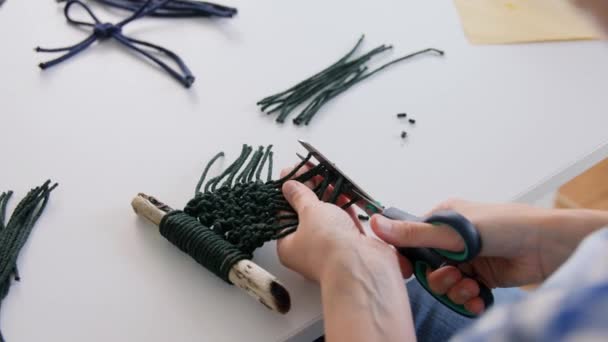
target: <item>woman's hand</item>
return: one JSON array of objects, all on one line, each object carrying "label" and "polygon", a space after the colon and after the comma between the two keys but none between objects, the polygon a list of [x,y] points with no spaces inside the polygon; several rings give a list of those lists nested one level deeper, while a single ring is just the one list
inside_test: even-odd
[{"label": "woman's hand", "polygon": [[297,213],[299,222],[298,229],[293,233],[278,241],[277,248],[280,260],[283,264],[310,279],[320,282],[324,272],[328,269],[347,266],[357,254],[369,258],[393,258],[395,266],[400,266],[404,278],[411,276],[411,266],[406,262],[397,258],[396,253],[391,247],[382,242],[364,235],[360,222],[352,211],[346,211],[335,205],[320,201],[312,190],[304,184],[294,181],[287,181],[282,188],[285,197]]},{"label": "woman's hand", "polygon": [[[411,268],[408,261],[400,265],[404,259],[398,257],[395,249],[381,241],[364,235],[358,220],[352,211],[345,211],[336,205],[320,201],[309,187],[296,181],[288,181],[283,186],[283,194],[297,213],[299,224],[295,232],[277,241],[278,256],[283,264],[308,278],[316,281],[320,284],[325,322],[326,339],[332,341],[402,341],[415,340],[411,311],[403,278],[411,276]],[[338,199],[339,205],[348,199]]]},{"label": "woman's hand", "polygon": [[[484,310],[483,301],[478,297],[479,287],[475,281],[462,277],[463,272],[474,275],[491,288],[519,286],[542,281],[546,278],[566,260],[584,236],[608,223],[608,213],[586,210],[560,210],[542,209],[520,204],[484,204],[458,200],[450,200],[431,211],[453,210],[467,217],[478,228],[482,242],[482,249],[479,257],[458,267],[446,266],[432,272],[428,275],[429,287],[438,294],[447,294],[450,299],[458,304],[464,304],[469,311],[479,313]],[[438,248],[454,251],[461,251],[464,247],[462,239],[449,227],[414,222],[394,221],[375,214],[371,221],[372,228],[379,237],[390,244],[401,247],[423,247]]]},{"label": "woman's hand", "polygon": [[570,0],[574,3],[588,12],[588,14],[592,15],[601,26],[603,28],[604,32],[608,32],[608,3],[604,0]]}]

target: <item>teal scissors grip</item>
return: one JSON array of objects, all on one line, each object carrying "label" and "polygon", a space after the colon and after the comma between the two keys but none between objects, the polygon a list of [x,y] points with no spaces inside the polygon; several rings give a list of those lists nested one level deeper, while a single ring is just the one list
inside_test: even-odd
[{"label": "teal scissors grip", "polygon": [[[455,265],[469,261],[477,256],[481,250],[481,238],[476,228],[470,221],[460,214],[453,211],[444,211],[438,212],[425,219],[409,214],[396,208],[388,208],[381,213],[388,218],[397,220],[423,222],[435,225],[444,225],[448,226],[456,231],[464,241],[464,250],[460,252],[453,252],[439,249],[421,248],[397,248],[400,253],[410,260],[414,268],[414,275],[421,285],[437,300],[454,311],[466,317],[477,317],[477,315],[467,310],[463,305],[457,304],[450,300],[447,296],[434,293],[429,286],[426,274],[428,269],[433,270],[446,265]],[[479,297],[483,300],[486,309],[493,305],[494,300],[491,290],[480,281],[467,275],[463,275],[464,277],[471,278],[478,283],[480,290]]]}]

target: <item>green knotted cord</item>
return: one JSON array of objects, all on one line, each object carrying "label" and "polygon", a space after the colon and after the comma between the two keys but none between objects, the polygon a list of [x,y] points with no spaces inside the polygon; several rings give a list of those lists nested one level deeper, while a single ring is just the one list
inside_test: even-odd
[{"label": "green knotted cord", "polygon": [[239,261],[245,259],[251,259],[252,255],[244,253],[210,229],[204,226],[195,218],[186,214],[182,211],[173,211],[163,217],[159,225],[161,235],[166,238],[183,251],[192,257],[199,263],[222,279],[230,283],[229,276],[230,271],[233,265]]},{"label": "green knotted cord", "polygon": [[[264,166],[266,162],[269,158],[270,156],[270,162],[272,162],[272,156],[271,151],[272,145],[267,146],[267,147],[261,162],[261,164],[257,171],[255,176],[256,178],[256,182],[260,182],[261,180],[261,174]],[[269,177],[271,177],[272,167],[271,165],[269,168]]]},{"label": "green knotted cord", "polygon": [[316,74],[288,89],[260,100],[257,104],[263,112],[270,114],[278,112],[276,121],[282,123],[298,107],[309,101],[293,120],[294,124],[299,125],[303,124],[307,125],[322,107],[326,103],[356,84],[399,62],[422,54],[433,53],[439,56],[445,55],[443,51],[431,48],[419,51],[390,61],[371,71],[364,65],[375,56],[392,48],[392,46],[381,45],[357,58],[349,60],[358,49],[365,36],[361,36],[357,43],[347,54],[331,65]]},{"label": "green knotted cord", "polygon": [[[209,169],[224,153],[219,153],[207,164],[195,188],[195,196],[188,202],[183,211],[175,211],[166,215],[160,223],[160,232],[167,239],[219,277],[229,283],[229,273],[234,264],[244,259],[251,259],[254,251],[266,242],[284,237],[294,232],[298,225],[298,215],[284,197],[280,188],[286,181],[292,179],[302,182],[310,180],[316,176],[322,176],[323,180],[314,190],[319,198],[323,198],[331,183],[335,184],[333,192],[328,195],[330,202],[335,203],[343,189],[343,179],[330,174],[327,168],[322,164],[315,166],[304,172],[299,171],[310,161],[310,154],[288,174],[277,180],[272,180],[273,154],[271,145],[266,147],[260,146],[255,150],[250,146],[244,145],[238,158],[219,175],[205,182]],[[261,175],[266,167],[268,174],[267,180],[262,182]],[[352,201],[343,207],[352,205]]]},{"label": "green knotted cord", "polygon": [[196,186],[195,191],[195,195],[200,192],[200,189],[206,177],[209,170],[216,160],[224,156],[224,152],[220,152],[214,157],[208,163],[203,172]]},{"label": "green knotted cord", "polygon": [[[7,223],[5,223],[7,205],[13,193],[12,191],[5,192],[0,195],[0,311],[1,313],[2,302],[7,295],[13,279],[18,282],[20,279],[16,262],[20,251],[26,242],[36,222],[39,218],[47,204],[51,192],[58,184],[51,185],[50,179],[42,185],[31,190],[17,205]],[[5,341],[0,330],[0,342]]]}]

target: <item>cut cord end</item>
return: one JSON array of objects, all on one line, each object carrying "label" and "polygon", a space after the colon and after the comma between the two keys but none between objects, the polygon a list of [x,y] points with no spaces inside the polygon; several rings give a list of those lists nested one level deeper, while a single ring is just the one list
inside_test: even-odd
[{"label": "cut cord end", "polygon": [[183,83],[186,88],[190,88],[194,82],[195,81],[195,77],[191,76],[187,76],[184,80],[184,82]]}]

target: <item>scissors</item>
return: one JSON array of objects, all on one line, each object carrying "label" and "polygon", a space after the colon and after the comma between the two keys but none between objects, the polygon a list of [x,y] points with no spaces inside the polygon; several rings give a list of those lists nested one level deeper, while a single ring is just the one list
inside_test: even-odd
[{"label": "scissors", "polygon": [[[427,277],[427,270],[434,270],[447,265],[456,265],[473,260],[480,252],[482,244],[480,234],[476,228],[470,221],[460,214],[454,211],[439,211],[426,218],[419,217],[394,207],[386,208],[370,196],[318,150],[310,144],[300,139],[300,144],[321,164],[335,177],[343,177],[343,194],[351,199],[355,198],[360,199],[356,204],[369,215],[380,214],[390,219],[428,223],[434,225],[445,225],[456,231],[464,241],[464,250],[460,252],[452,252],[440,249],[424,248],[398,248],[396,249],[412,263],[415,277],[426,291],[444,305],[461,315],[468,317],[476,317],[479,316],[469,311],[462,305],[454,303],[447,295],[436,294],[430,289]],[[487,310],[494,302],[492,291],[479,280],[463,273],[463,278],[470,278],[476,281],[480,289],[479,296],[483,301]],[[300,159],[305,159],[299,154]]]}]

